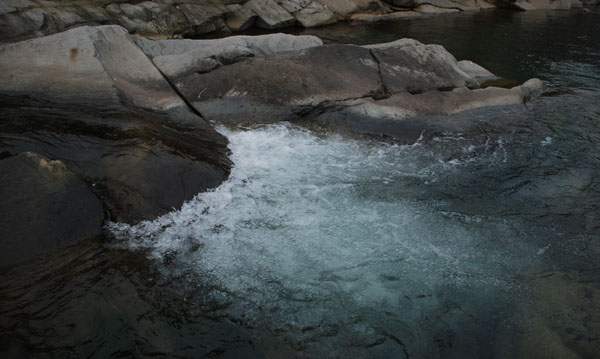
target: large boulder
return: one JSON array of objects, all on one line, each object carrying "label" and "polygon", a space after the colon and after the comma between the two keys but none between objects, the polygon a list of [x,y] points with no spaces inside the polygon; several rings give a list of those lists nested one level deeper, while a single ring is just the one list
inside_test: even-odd
[{"label": "large boulder", "polygon": [[60,161],[52,160],[30,152],[26,152],[0,160],[0,230],[0,267],[17,263],[37,255],[93,237],[100,233],[104,217],[102,205],[83,180],[79,178]]},{"label": "large boulder", "polygon": [[357,13],[364,13],[377,12],[381,13],[385,11],[385,9],[382,5],[380,1],[376,0],[316,0],[320,3],[335,14],[338,18],[342,19],[347,18],[351,15]]},{"label": "large boulder", "polygon": [[202,74],[195,72],[188,75],[171,79],[182,95],[207,119],[228,123],[254,123],[275,122],[292,119],[300,112],[312,109],[321,103],[370,96],[380,91],[381,85],[378,67],[369,49],[345,45],[329,45],[310,48],[295,52],[279,54],[264,57],[248,58],[231,65],[219,68],[214,71]]},{"label": "large boulder", "polygon": [[386,88],[392,93],[407,91],[411,93],[419,93],[436,89],[443,90],[461,87],[478,87],[478,82],[462,70],[453,56],[440,45],[425,45],[413,39],[403,39],[388,43],[364,46],[370,49],[380,65],[382,79]]},{"label": "large boulder", "polygon": [[[468,61],[459,62],[440,45],[425,45],[413,39],[404,39],[389,43],[365,46],[341,45],[314,46],[297,51],[250,57],[240,56],[233,62],[229,57],[230,53],[241,55],[240,51],[230,51],[224,40],[214,40],[223,45],[213,47],[224,54],[211,57],[218,60],[222,56],[229,58],[230,64],[222,61],[213,69],[205,68],[186,60],[186,53],[171,56],[170,62],[179,66],[175,72],[161,60],[163,49],[172,48],[168,52],[176,54],[178,46],[189,48],[203,45],[175,40],[161,45],[154,42],[147,46],[149,55],[155,55],[154,61],[192,106],[209,120],[232,125],[295,121],[307,125],[314,124],[333,125],[361,133],[381,134],[399,138],[404,142],[414,142],[424,129],[436,127],[428,125],[423,116],[447,116],[470,110],[492,106],[521,105],[544,85],[537,79],[511,89],[492,87],[479,90],[480,84],[496,77],[484,68]],[[407,128],[413,129],[406,135]],[[186,69],[186,64],[194,65]]]},{"label": "large boulder", "polygon": [[230,166],[226,139],[215,131],[208,123],[191,111],[141,49],[137,47],[125,29],[115,26],[81,27],[62,33],[0,47],[0,106],[4,109],[0,114],[0,149],[16,153],[32,151],[63,162],[90,185],[108,210],[112,220],[132,222],[156,217],[180,206],[199,192],[219,185],[228,175]]},{"label": "large boulder", "polygon": [[256,13],[258,17],[256,24],[259,27],[267,29],[276,29],[293,25],[296,21],[294,17],[282,7],[278,5],[275,0],[250,0],[244,5]]}]

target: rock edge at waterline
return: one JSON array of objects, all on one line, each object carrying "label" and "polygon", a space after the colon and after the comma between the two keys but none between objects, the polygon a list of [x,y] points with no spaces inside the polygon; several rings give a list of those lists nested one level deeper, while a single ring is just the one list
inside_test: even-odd
[{"label": "rock edge at waterline", "polygon": [[[95,235],[102,218],[131,223],[154,218],[179,207],[198,193],[217,186],[228,177],[231,164],[228,157],[227,140],[214,129],[213,124],[242,125],[290,121],[309,126],[328,126],[361,134],[387,135],[401,142],[414,142],[423,131],[436,128],[437,121],[421,117],[430,115],[445,116],[444,123],[452,123],[450,115],[474,108],[522,104],[544,85],[537,79],[511,89],[491,88],[479,89],[483,82],[496,77],[473,62],[459,62],[441,46],[424,44],[410,39],[368,46],[324,45],[317,37],[276,34],[255,37],[243,36],[217,40],[150,40],[130,35],[125,28],[110,25],[94,27],[85,26],[41,38],[0,46],[0,149],[4,170],[2,193],[16,196],[9,207],[2,207],[1,217],[12,219],[6,225],[11,231],[2,242],[8,254],[22,249],[8,247],[17,242],[39,241],[39,246],[20,257],[25,258]],[[39,234],[51,228],[42,221],[34,232],[19,231],[28,219],[29,206],[39,201],[39,208],[51,208],[43,194],[27,202],[28,191],[14,189],[18,173],[11,164],[24,156],[33,156],[61,166],[89,203],[101,203],[104,215],[99,216],[96,204],[90,216],[76,220],[61,215],[51,221],[60,228],[84,228],[58,244],[56,238]],[[63,186],[60,181],[49,180],[47,185]],[[66,193],[63,201],[72,200]]]},{"label": "rock edge at waterline", "polygon": [[271,30],[295,26],[308,27],[323,26],[342,21],[354,23],[367,23],[405,19],[467,11],[479,11],[502,7],[517,10],[556,9],[569,9],[589,5],[597,5],[599,0],[547,0],[354,0],[197,0],[193,1],[173,0],[134,1],[130,0],[1,0],[0,5],[0,42],[10,42],[57,33],[76,26],[109,24],[120,25],[133,34],[173,37],[193,37],[210,33],[224,34],[246,30],[253,27]]}]

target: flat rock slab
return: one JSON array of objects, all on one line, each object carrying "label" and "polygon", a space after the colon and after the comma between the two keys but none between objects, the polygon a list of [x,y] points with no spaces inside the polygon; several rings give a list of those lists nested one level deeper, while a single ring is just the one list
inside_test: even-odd
[{"label": "flat rock slab", "polygon": [[33,96],[65,102],[80,103],[84,102],[91,103],[117,104],[125,102],[135,106],[155,110],[167,110],[177,107],[186,107],[184,103],[171,88],[168,83],[143,52],[137,47],[124,28],[117,26],[104,26],[94,27],[84,26],[61,33],[8,45],[0,46],[0,93],[13,94],[27,93]]},{"label": "flat rock slab", "polygon": [[292,119],[300,111],[310,110],[322,102],[343,100],[370,96],[380,91],[381,85],[377,64],[369,50],[358,46],[340,45],[327,45],[290,53],[278,54],[271,56],[245,59],[232,65],[221,67],[211,72],[202,74],[194,73],[184,77],[172,79],[179,90],[205,118],[229,124],[250,123],[269,123]]},{"label": "flat rock slab", "polygon": [[0,234],[0,267],[17,263],[43,253],[57,249],[99,235],[104,218],[103,208],[99,200],[83,181],[70,171],[64,163],[29,152],[26,152],[0,160]]}]

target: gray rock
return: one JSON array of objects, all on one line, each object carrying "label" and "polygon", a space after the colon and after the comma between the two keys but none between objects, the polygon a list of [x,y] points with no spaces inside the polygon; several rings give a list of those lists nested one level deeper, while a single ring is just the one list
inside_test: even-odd
[{"label": "gray rock", "polygon": [[481,85],[482,82],[497,79],[499,78],[488,70],[477,64],[471,61],[467,60],[463,60],[458,62],[459,68],[468,75],[473,78]]},{"label": "gray rock", "polygon": [[250,0],[244,5],[254,11],[259,16],[255,24],[259,27],[267,29],[276,29],[293,25],[296,21],[294,17],[283,8],[277,4],[274,0]]},{"label": "gray rock", "polygon": [[46,158],[30,152],[25,152],[0,161],[0,235],[0,267],[17,263],[43,253],[57,249],[99,235],[104,218],[104,213],[101,203],[84,182],[70,171],[62,162]]},{"label": "gray rock", "polygon": [[228,5],[227,7],[230,12],[226,18],[226,24],[231,30],[236,31],[241,31],[247,29],[253,25],[257,16],[255,12],[249,8],[240,6],[242,5]]},{"label": "gray rock", "polygon": [[130,1],[92,0],[46,0],[42,2],[22,0],[12,0],[0,6],[0,41],[5,42],[19,41],[28,38],[52,34],[80,25],[114,24],[122,26],[132,33],[145,34],[161,34],[168,35],[181,34],[191,36],[217,31],[229,31],[224,22],[225,16],[230,12],[225,5],[237,2],[235,1],[196,0],[192,2],[186,2],[161,0],[136,2]]},{"label": "gray rock", "polygon": [[462,10],[455,8],[449,8],[439,7],[428,4],[422,4],[415,7],[414,10],[421,13],[426,14],[439,14],[454,13],[459,12]]},{"label": "gray rock", "polygon": [[[4,108],[0,115],[0,151],[5,150],[15,153],[33,151],[62,161],[74,172],[90,183],[96,183],[95,191],[114,220],[130,222],[154,218],[180,206],[199,192],[218,185],[228,176],[230,163],[227,156],[226,140],[201,118],[192,113],[151,61],[131,39],[126,30],[117,26],[81,27],[62,33],[0,47],[0,107]],[[10,141],[4,140],[6,134],[10,134]]]},{"label": "gray rock", "polygon": [[369,12],[376,11],[383,12],[384,8],[380,2],[376,0],[316,0],[322,4],[340,18],[342,19],[346,18],[355,13],[362,12]]},{"label": "gray rock", "polygon": [[118,26],[89,27],[85,26],[57,34],[0,47],[0,93],[27,93],[61,101],[117,104],[124,100],[136,106],[156,110],[166,110],[177,107],[185,107],[185,103],[173,92],[168,83],[151,62],[129,37],[126,30]]},{"label": "gray rock", "polygon": [[284,34],[272,34],[259,36],[236,36],[215,40],[164,40],[154,41],[139,37],[136,42],[145,52],[165,75],[172,79],[194,72],[202,73],[211,71],[224,64],[231,64],[245,57],[260,56],[265,56],[281,52],[294,51],[322,45],[322,41],[318,38],[313,36],[296,36]]},{"label": "gray rock", "polygon": [[[206,119],[227,123],[256,123],[275,122],[294,118],[298,112],[309,110],[323,102],[337,101],[373,95],[381,89],[377,65],[368,49],[347,45],[328,45],[299,51],[256,58],[250,58],[205,74],[194,73],[182,78],[172,80],[181,92]],[[343,63],[339,64],[339,59],[344,59]]]},{"label": "gray rock", "polygon": [[397,7],[411,8],[426,13],[443,13],[445,9],[452,9],[462,11],[470,11],[494,8],[495,6],[490,2],[479,0],[385,0],[385,2]]},{"label": "gray rock", "polygon": [[371,50],[381,67],[381,75],[386,88],[392,93],[407,91],[413,93],[419,93],[431,90],[447,90],[465,86],[473,88],[479,87],[478,82],[461,70],[455,58],[440,45],[425,45],[413,39],[402,39],[390,43],[364,46]]},{"label": "gray rock", "polygon": [[337,22],[335,14],[326,7],[320,3],[316,1],[312,1],[307,5],[303,8],[293,13],[293,14],[300,24],[305,27],[312,27],[325,25]]},{"label": "gray rock", "polygon": [[391,13],[379,15],[373,14],[355,14],[350,17],[350,21],[353,23],[370,23],[383,22],[394,21],[404,19],[411,19],[421,17],[423,16],[420,12],[412,11],[399,11]]}]

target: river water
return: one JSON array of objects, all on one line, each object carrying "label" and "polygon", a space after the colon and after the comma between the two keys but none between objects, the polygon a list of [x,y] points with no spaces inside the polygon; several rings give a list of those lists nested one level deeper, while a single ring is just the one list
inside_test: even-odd
[{"label": "river water", "polygon": [[229,181],[160,219],[131,226],[109,223],[106,238],[79,244],[0,273],[0,351],[4,357],[103,358],[107,357],[248,358],[280,357],[371,358],[596,358],[600,352],[600,41],[600,11],[578,11],[494,12],[450,15],[410,21],[363,26],[342,25],[307,31],[331,42],[365,44],[412,37],[426,43],[441,43],[459,59],[471,59],[501,76],[522,81],[535,76],[546,81],[548,88],[523,109],[509,108],[472,112],[479,122],[476,133],[447,133],[424,137],[412,146],[314,132],[286,123],[246,129],[218,129],[229,138],[234,167]]}]

